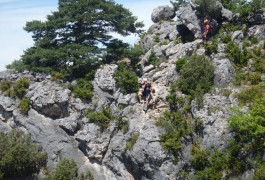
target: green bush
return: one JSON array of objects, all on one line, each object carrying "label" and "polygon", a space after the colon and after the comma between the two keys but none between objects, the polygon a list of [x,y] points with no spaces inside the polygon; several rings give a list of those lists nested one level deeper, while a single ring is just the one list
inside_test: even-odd
[{"label": "green bush", "polygon": [[164,149],[169,153],[173,154],[175,158],[177,158],[179,154],[179,152],[182,148],[182,140],[181,142],[182,137],[186,136],[193,132],[193,129],[189,128],[190,124],[189,124],[188,120],[190,117],[181,111],[173,112],[166,111],[163,115],[156,123],[156,125],[165,129],[166,133],[161,135],[160,138],[161,144]]},{"label": "green bush", "polygon": [[78,169],[74,160],[66,159],[66,158],[62,160],[58,163],[58,164],[54,172],[53,172],[48,176],[48,180],[70,180],[77,179],[78,175]]},{"label": "green bush", "polygon": [[30,99],[26,98],[22,98],[19,103],[19,105],[18,105],[20,109],[23,113],[27,113],[30,108]]},{"label": "green bush", "polygon": [[91,100],[93,96],[93,85],[91,81],[88,81],[84,79],[78,79],[76,84],[74,85],[69,85],[68,89],[69,88],[72,92],[73,91],[75,97],[77,97],[81,99],[82,100]]},{"label": "green bush", "polygon": [[264,84],[260,84],[256,86],[252,86],[249,88],[247,88],[243,90],[239,93],[236,96],[240,102],[245,104],[246,103],[252,103],[254,102],[265,94],[265,86]]},{"label": "green bush", "polygon": [[216,37],[219,38],[220,38],[220,40],[224,43],[228,43],[232,41],[231,34],[220,34]]},{"label": "green bush", "polygon": [[132,150],[134,145],[137,141],[139,137],[139,134],[133,134],[127,142],[126,145],[126,149],[131,150]]},{"label": "green bush", "polygon": [[7,81],[8,80],[4,80],[2,81],[1,81],[0,85],[0,89],[2,92],[6,92],[6,91],[11,89],[11,82]]},{"label": "green bush", "polygon": [[233,42],[229,42],[227,46],[226,47],[226,51],[228,58],[229,58],[237,65],[241,65],[239,66],[246,65],[247,62],[249,57],[248,50],[247,52],[246,48],[243,48],[243,52],[237,44]]},{"label": "green bush", "polygon": [[254,180],[260,180],[265,179],[265,164],[263,164],[261,165],[255,169],[254,178]]},{"label": "green bush", "polygon": [[109,108],[103,108],[102,112],[97,112],[89,110],[86,112],[86,116],[90,119],[91,122],[97,124],[100,128],[102,132],[109,127],[110,122],[113,120],[114,120],[115,116],[114,116]]},{"label": "green bush", "polygon": [[129,68],[125,65],[121,65],[120,63],[118,70],[116,72],[115,71],[114,78],[116,82],[119,86],[121,90],[122,93],[125,94],[134,93],[138,92],[139,87],[138,82],[138,78],[135,72]]},{"label": "green bush", "polygon": [[129,128],[129,123],[128,119],[126,119],[120,116],[121,117],[116,118],[115,122],[116,130],[116,131],[120,131],[121,130],[124,134],[128,132]]},{"label": "green bush", "polygon": [[57,72],[55,72],[51,74],[52,80],[55,80],[64,79],[64,77],[65,77],[63,73]]},{"label": "green bush", "polygon": [[160,36],[156,35],[153,37],[154,42],[159,43],[160,41],[159,37]]},{"label": "green bush", "polygon": [[24,134],[22,131],[14,130],[6,134],[0,132],[0,177],[2,176],[3,179],[17,179],[28,178],[32,177],[39,172],[41,168],[46,166],[47,157],[46,153],[42,152],[40,147],[34,144],[33,143],[29,135]]},{"label": "green bush", "polygon": [[195,146],[192,146],[191,151],[192,156],[193,154],[193,158],[191,159],[191,163],[192,167],[196,170],[202,170],[206,168],[209,164],[210,163],[208,159],[209,157],[209,152],[201,150],[201,149]]},{"label": "green bush", "polygon": [[206,43],[204,46],[205,50],[205,52],[207,55],[211,55],[213,53],[217,53],[218,47],[218,43],[214,38],[210,43]]},{"label": "green bush", "polygon": [[212,63],[206,56],[194,55],[192,56],[191,56],[189,61],[183,66],[180,72],[180,76],[178,80],[177,81],[178,86],[183,93],[190,95],[194,97],[199,93],[207,93],[212,87],[214,83],[214,67]]},{"label": "green bush", "polygon": [[26,92],[27,88],[28,88],[30,83],[28,79],[23,77],[18,80],[12,83],[14,84],[12,84],[14,95],[17,97],[22,98]]},{"label": "green bush", "polygon": [[195,0],[194,3],[195,5],[196,3],[196,11],[198,16],[202,18],[207,17],[209,17],[216,18],[216,14],[218,6],[217,5],[216,0]]},{"label": "green bush", "polygon": [[184,58],[180,58],[176,60],[176,68],[177,72],[181,72],[180,71],[184,65],[185,64],[186,64],[189,59],[188,57],[182,57]]},{"label": "green bush", "polygon": [[11,97],[15,97],[22,98],[26,92],[28,87],[30,83],[28,79],[24,77],[23,77],[18,80],[14,82],[7,81],[5,80],[0,83],[0,87],[1,91],[3,91],[7,96]]},{"label": "green bush", "polygon": [[150,56],[149,59],[149,64],[151,64],[156,67],[160,67],[159,66],[162,62],[162,60],[157,57],[154,52],[155,51],[152,51]]}]

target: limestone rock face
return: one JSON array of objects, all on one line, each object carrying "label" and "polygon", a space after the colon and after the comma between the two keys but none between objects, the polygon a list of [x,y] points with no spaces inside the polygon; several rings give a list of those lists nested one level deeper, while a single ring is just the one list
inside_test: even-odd
[{"label": "limestone rock face", "polygon": [[248,21],[253,25],[260,25],[265,23],[265,9],[263,9],[265,8],[261,9],[256,13],[251,16],[248,17]]},{"label": "limestone rock face", "polygon": [[116,86],[115,81],[113,78],[114,72],[117,70],[118,66],[116,65],[107,65],[109,66],[104,66],[102,69],[100,68],[95,75],[95,82],[101,90],[106,91],[114,91]]},{"label": "limestone rock face", "polygon": [[[195,38],[201,38],[202,36],[201,32],[202,28],[200,24],[200,20],[198,18],[190,5],[189,5],[185,7],[181,7],[176,13],[176,17],[177,16],[180,22],[178,30],[180,34],[183,34],[183,36],[188,33],[187,29],[192,32]],[[182,27],[184,28],[181,28]]]},{"label": "limestone rock face", "polygon": [[64,89],[56,84],[56,83],[49,81],[43,81],[41,82],[37,82],[31,85],[30,86],[26,95],[32,102],[32,104],[33,108],[40,112],[42,114],[48,117],[53,118],[60,118],[65,117],[69,115],[68,108],[70,96],[71,91],[67,89]]},{"label": "limestone rock face", "polygon": [[217,58],[213,60],[213,62],[215,66],[215,70],[214,75],[215,73],[214,81],[216,85],[222,85],[229,84],[233,78],[235,71],[229,59],[217,59]]},{"label": "limestone rock face", "polygon": [[247,36],[251,38],[256,37],[258,39],[264,39],[265,37],[265,26],[264,24],[262,25],[255,25],[249,28],[247,34],[249,35]]},{"label": "limestone rock face", "polygon": [[155,8],[152,13],[151,16],[152,21],[155,23],[156,23],[162,20],[169,20],[173,18],[174,18],[174,9],[172,7],[166,6],[160,6],[156,8]]},{"label": "limestone rock face", "polygon": [[213,146],[218,149],[222,149],[226,147],[227,145],[228,139],[231,138],[231,134],[229,134],[227,118],[231,115],[230,110],[236,102],[233,91],[232,92],[229,97],[224,96],[222,95],[222,91],[219,89],[215,89],[215,92],[210,94],[210,93],[205,94],[203,100],[204,98],[203,106],[202,108],[198,108],[195,102],[192,103],[192,114],[193,114],[195,118],[201,119],[203,122],[202,142],[203,148],[209,149],[212,145]]},{"label": "limestone rock face", "polygon": [[[135,70],[139,76],[139,85],[145,77],[155,90],[152,94],[153,98],[146,110],[136,93],[128,94],[123,94],[115,80],[114,75],[118,68],[115,64],[102,65],[96,72],[93,82],[93,96],[91,101],[85,102],[78,98],[67,88],[67,84],[72,84],[76,82],[60,82],[52,81],[50,75],[33,73],[26,71],[22,73],[16,73],[11,70],[0,72],[0,80],[15,81],[24,76],[31,81],[25,96],[31,100],[29,113],[22,113],[19,107],[19,99],[7,97],[4,93],[0,92],[0,132],[8,132],[16,128],[32,135],[33,140],[41,145],[48,155],[48,168],[53,169],[62,158],[73,158],[77,164],[79,171],[83,173],[92,172],[94,179],[101,180],[149,180],[186,179],[181,175],[183,170],[193,157],[191,153],[192,144],[198,141],[203,150],[215,148],[221,150],[227,147],[229,139],[233,136],[228,129],[228,118],[232,115],[231,108],[239,106],[236,94],[241,90],[233,87],[231,82],[235,75],[235,70],[226,53],[227,44],[221,42],[221,38],[217,39],[218,45],[217,52],[207,55],[215,67],[214,76],[214,88],[208,93],[204,94],[202,99],[203,103],[200,107],[197,99],[192,100],[189,112],[194,119],[200,120],[202,127],[198,133],[182,137],[181,142],[182,149],[177,160],[173,156],[171,152],[167,152],[161,145],[161,136],[166,131],[156,125],[157,120],[162,117],[164,112],[170,109],[167,98],[171,90],[171,85],[177,81],[180,75],[176,68],[176,61],[180,58],[194,54],[205,55],[206,49],[201,38],[201,23],[194,10],[194,4],[180,8],[176,14],[178,20],[173,20],[174,10],[168,6],[160,6],[154,10],[151,17],[154,23],[140,40],[138,45],[142,48],[143,53]],[[259,39],[265,38],[264,11],[260,11],[251,17],[251,27],[246,32],[240,31],[231,32],[233,41],[241,46],[245,38],[257,37]],[[99,122],[95,122],[87,115],[87,111],[100,112],[106,108],[111,110],[113,118],[104,129],[100,127]],[[239,16],[224,8],[218,1],[215,17],[219,23],[225,23],[233,21]],[[253,173],[246,171],[239,179],[251,179]],[[254,60],[249,60],[247,69],[254,69]],[[189,165],[190,178],[194,176],[194,169]],[[179,90],[176,97],[186,97]],[[122,61],[128,64],[133,62],[127,59]],[[136,137],[136,141],[132,143],[132,137]],[[257,46],[263,46],[263,40]],[[260,76],[264,79],[264,73]]]}]

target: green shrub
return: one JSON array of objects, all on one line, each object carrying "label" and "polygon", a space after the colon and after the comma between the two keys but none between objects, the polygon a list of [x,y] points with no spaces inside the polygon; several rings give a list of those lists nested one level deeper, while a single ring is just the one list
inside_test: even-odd
[{"label": "green shrub", "polygon": [[122,93],[125,94],[134,93],[138,92],[139,87],[138,82],[138,78],[135,72],[126,66],[120,64],[118,70],[115,72],[114,77],[114,78],[116,82],[120,88]]},{"label": "green shrub", "polygon": [[182,57],[184,58],[180,58],[176,60],[176,68],[177,72],[181,72],[180,71],[184,65],[185,64],[186,64],[189,59],[188,57]]},{"label": "green shrub", "polygon": [[249,77],[246,79],[250,81],[252,85],[255,85],[259,83],[260,81],[261,83],[261,75],[263,75],[259,72],[253,72],[255,73],[251,73],[247,76]]},{"label": "green shrub", "polygon": [[14,60],[11,64],[7,65],[6,66],[7,69],[11,69],[16,70],[16,71],[21,73],[22,72],[28,69],[28,66],[24,64],[22,60]]},{"label": "green shrub", "polygon": [[221,34],[216,37],[220,38],[220,40],[224,43],[228,43],[232,41],[231,34]]},{"label": "green shrub", "polygon": [[156,67],[158,67],[162,62],[162,60],[157,57],[153,51],[152,51],[150,56],[149,59],[149,64],[151,64]]},{"label": "green shrub", "polygon": [[6,134],[0,132],[0,171],[0,175],[4,179],[19,179],[28,178],[32,177],[39,172],[41,168],[46,166],[47,157],[46,153],[42,152],[40,147],[34,144],[33,143],[29,135],[24,134],[22,131],[14,130]]},{"label": "green shrub", "polygon": [[159,43],[160,41],[159,36],[157,34],[156,36],[154,36],[153,40],[155,41],[153,42]]},{"label": "green shrub", "polygon": [[257,37],[255,36],[250,39],[252,45],[253,44],[257,44],[259,41]]},{"label": "green shrub", "polygon": [[180,76],[177,82],[178,86],[183,93],[190,95],[194,97],[199,93],[207,93],[212,87],[214,83],[214,67],[212,63],[207,57],[198,55],[194,55],[192,56],[191,56],[189,61],[183,66],[180,72]]},{"label": "green shrub", "polygon": [[66,158],[62,160],[61,160],[58,164],[54,172],[53,172],[49,175],[48,180],[70,180],[77,179],[78,175],[78,169],[74,160],[66,159]]},{"label": "green shrub", "polygon": [[126,145],[126,149],[131,150],[132,150],[134,145],[137,141],[139,137],[139,134],[133,134],[127,142]]},{"label": "green shrub", "polygon": [[194,3],[196,6],[196,11],[198,16],[202,18],[207,17],[209,17],[216,18],[217,10],[218,6],[216,2],[216,0],[195,0]]},{"label": "green shrub", "polygon": [[160,138],[161,144],[164,149],[169,153],[173,154],[175,158],[177,158],[179,154],[179,152],[182,148],[182,143],[181,141],[182,137],[189,135],[194,130],[188,127],[191,125],[187,122],[190,117],[181,111],[173,112],[165,111],[165,112],[161,118],[156,122],[156,125],[165,129],[166,133],[161,135]]},{"label": "green shrub", "polygon": [[8,80],[5,80],[1,81],[0,86],[0,90],[3,92],[7,92],[5,91],[10,90],[11,86],[11,82],[7,81]]},{"label": "green shrub", "polygon": [[234,42],[230,42],[226,47],[226,51],[228,58],[232,59],[235,64],[240,65],[245,65],[247,62],[248,59],[246,52],[247,54],[246,50],[244,51],[241,50],[239,46],[235,43]]},{"label": "green shrub", "polygon": [[[174,45],[182,43],[182,41],[181,37],[177,37],[174,42]],[[265,47],[265,46],[264,45],[264,47]]]},{"label": "green shrub", "polygon": [[78,79],[76,84],[74,85],[69,85],[68,89],[69,88],[72,92],[73,91],[75,97],[77,97],[81,99],[82,100],[91,100],[93,96],[93,85],[91,81],[88,81],[84,79]]},{"label": "green shrub", "polygon": [[240,102],[245,104],[246,103],[252,103],[256,100],[263,96],[265,93],[265,88],[264,84],[260,84],[260,85],[249,87],[251,88],[247,88],[243,90],[239,93],[236,96]]},{"label": "green shrub", "polygon": [[22,98],[19,103],[19,105],[18,105],[20,109],[23,113],[27,113],[30,108],[30,99],[26,98]]},{"label": "green shrub", "polygon": [[114,120],[115,116],[114,116],[109,108],[103,108],[102,112],[97,112],[89,110],[86,112],[86,116],[89,118],[92,123],[94,123],[99,126],[102,132],[109,127],[110,122],[113,120]]},{"label": "green shrub", "polygon": [[210,163],[208,159],[209,157],[209,152],[201,150],[200,148],[194,146],[193,145],[191,149],[191,153],[193,156],[192,160],[191,158],[191,163],[192,167],[196,170],[202,170],[206,168],[209,164]]},{"label": "green shrub", "polygon": [[128,132],[129,128],[129,123],[128,119],[126,119],[120,116],[121,117],[116,118],[115,122],[116,130],[116,131],[120,131],[121,130],[124,134]]},{"label": "green shrub", "polygon": [[255,169],[255,174],[254,172],[255,177],[254,175],[254,180],[260,180],[265,179],[265,164],[263,164],[261,165]]},{"label": "green shrub", "polygon": [[23,77],[18,80],[14,82],[10,82],[5,80],[0,83],[0,87],[1,91],[3,91],[7,96],[11,97],[15,97],[22,98],[26,92],[28,87],[30,83],[28,79],[24,77]]},{"label": "green shrub", "polygon": [[162,45],[168,45],[169,43],[169,41],[167,40],[163,40]]},{"label": "green shrub", "polygon": [[57,72],[55,72],[51,74],[52,80],[55,80],[64,79],[64,77],[65,77],[63,73]]},{"label": "green shrub", "polygon": [[22,98],[26,92],[27,88],[28,88],[30,83],[28,79],[23,77],[18,80],[14,82],[13,82],[12,86],[14,94],[17,97]]},{"label": "green shrub", "polygon": [[213,53],[217,53],[218,47],[218,43],[214,38],[210,43],[206,43],[204,46],[205,50],[205,52],[207,55],[211,55]]}]

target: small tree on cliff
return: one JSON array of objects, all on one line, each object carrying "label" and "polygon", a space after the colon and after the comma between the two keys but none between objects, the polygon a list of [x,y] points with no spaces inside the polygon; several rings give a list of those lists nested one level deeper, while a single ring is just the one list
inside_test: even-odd
[{"label": "small tree on cliff", "polygon": [[175,1],[171,0],[170,2],[173,6],[176,12],[177,11],[178,11],[180,7],[182,7],[190,3],[190,0],[173,0]]},{"label": "small tree on cliff", "polygon": [[59,0],[59,5],[58,10],[47,16],[47,21],[44,22],[36,20],[31,21],[26,23],[25,30],[33,34],[32,37],[35,43],[33,47],[27,49],[21,59],[23,63],[29,70],[38,71],[45,71],[49,72],[54,71],[59,71],[64,73],[69,76],[82,77],[83,75],[96,68],[101,61],[102,52],[114,38],[109,33],[117,33],[126,36],[132,33],[141,33],[140,28],[144,26],[141,22],[137,22],[137,18],[127,9],[111,0]]}]

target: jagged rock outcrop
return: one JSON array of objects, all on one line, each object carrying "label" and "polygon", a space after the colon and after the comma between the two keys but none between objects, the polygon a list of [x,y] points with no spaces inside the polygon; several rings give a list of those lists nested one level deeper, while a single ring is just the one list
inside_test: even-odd
[{"label": "jagged rock outcrop", "polygon": [[[203,98],[203,104],[204,104],[202,108],[198,108],[198,107],[195,101],[192,104],[192,113],[194,117],[199,119],[203,121],[203,131],[201,135],[202,136],[201,143],[204,149],[209,149],[212,147],[219,149],[223,149],[227,146],[228,142],[232,135],[229,133],[228,124],[227,118],[231,115],[231,111],[230,113],[231,108],[235,106],[238,100],[234,96],[235,92],[238,92],[238,90],[226,89],[220,89],[216,88],[214,92],[205,94]],[[231,91],[231,93],[228,97],[223,95],[225,91]]]},{"label": "jagged rock outcrop", "polygon": [[248,17],[249,24],[250,23],[253,25],[260,25],[265,23],[265,10],[264,8],[259,10],[258,9],[257,13],[254,14]]},{"label": "jagged rock outcrop", "polygon": [[160,22],[158,21],[164,20],[166,21],[171,19],[174,18],[174,9],[172,7],[166,6],[160,6],[156,8],[155,8],[152,13],[151,16],[152,21],[155,23]]},{"label": "jagged rock outcrop", "polygon": [[[228,140],[233,136],[228,129],[228,119],[231,115],[231,108],[239,106],[235,94],[241,90],[230,85],[235,74],[235,69],[226,55],[226,44],[219,41],[217,52],[208,56],[215,68],[214,73],[214,87],[210,92],[203,95],[201,108],[196,97],[191,104],[191,113],[193,118],[201,122],[201,132],[196,135],[196,140],[192,135],[181,138],[182,149],[177,160],[161,146],[160,136],[166,132],[156,125],[156,120],[162,116],[164,111],[169,109],[169,104],[166,99],[170,92],[170,84],[174,83],[180,77],[176,67],[176,61],[180,58],[194,54],[205,55],[206,49],[201,39],[201,23],[195,12],[193,6],[189,5],[179,9],[176,13],[178,20],[173,22],[174,9],[168,6],[161,6],[154,10],[152,14],[153,25],[139,42],[140,47],[145,51],[138,64],[137,71],[140,75],[139,83],[146,77],[155,90],[154,97],[156,105],[155,109],[149,108],[144,112],[143,105],[138,101],[136,93],[128,94],[123,94],[115,80],[114,75],[118,68],[115,64],[102,65],[96,72],[92,83],[94,96],[91,101],[84,102],[74,96],[67,86],[61,86],[57,81],[52,81],[49,75],[26,72],[17,74],[11,71],[0,72],[0,80],[7,80],[14,81],[24,76],[30,80],[30,85],[25,96],[31,100],[31,107],[27,114],[21,112],[18,107],[19,99],[7,97],[4,93],[0,93],[0,132],[7,132],[17,127],[30,134],[35,142],[39,143],[48,154],[48,168],[54,168],[60,159],[64,157],[75,159],[80,172],[91,171],[95,179],[99,180],[110,179],[126,180],[141,179],[163,180],[170,179],[182,179],[181,172],[187,165],[192,158],[191,147],[194,141],[200,145],[202,149],[209,149],[214,148],[220,150],[224,149],[228,144]],[[109,126],[103,130],[86,115],[87,110],[98,112],[105,108],[109,108],[115,116],[124,118],[128,124],[128,131],[119,130],[114,120],[110,122]],[[236,43],[241,45],[243,40],[247,37],[265,38],[264,11],[252,16],[252,27],[248,29],[246,34],[242,31],[232,31],[232,40]],[[216,17],[225,21],[233,21],[236,16],[230,11],[222,7],[219,2]],[[131,147],[127,146],[133,136],[137,136],[137,141]],[[159,63],[152,63],[150,57],[156,56]],[[249,70],[253,68],[253,59],[248,65]],[[189,167],[191,178],[195,170]],[[247,171],[242,177],[251,177]],[[177,92],[178,97],[184,97],[183,93]],[[75,82],[64,82],[68,84],[75,84]]]},{"label": "jagged rock outcrop", "polygon": [[180,22],[177,26],[177,29],[180,34],[184,39],[188,39],[192,38],[192,36],[196,38],[201,38],[202,36],[201,32],[202,30],[201,24],[199,19],[198,18],[190,5],[189,5],[185,7],[181,7],[176,13],[176,17],[177,16]]}]

